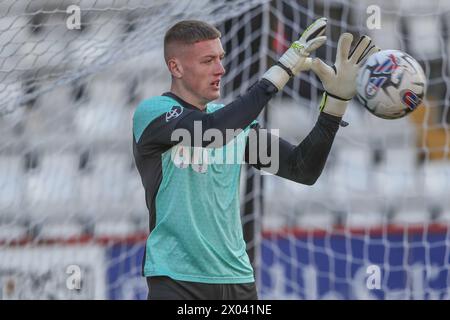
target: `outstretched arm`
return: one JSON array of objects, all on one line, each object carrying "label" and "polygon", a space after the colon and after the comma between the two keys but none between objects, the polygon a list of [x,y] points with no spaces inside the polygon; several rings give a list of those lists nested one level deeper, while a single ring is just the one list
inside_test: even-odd
[{"label": "outstretched arm", "polygon": [[[192,136],[194,136],[194,128],[196,123],[201,123],[201,136],[209,129],[218,129],[224,138],[227,129],[237,130],[246,128],[253,122],[270,99],[283,88],[290,78],[296,76],[303,70],[310,70],[312,61],[309,55],[326,41],[326,37],[322,35],[325,31],[327,21],[324,17],[317,20],[305,30],[299,40],[295,41],[292,45],[280,58],[277,64],[271,67],[249,91],[221,109],[211,113],[202,112],[198,110],[186,109],[173,110],[177,113],[176,117],[167,116],[172,110],[168,110],[153,115],[145,106],[138,109],[134,117],[134,136],[139,150],[144,154],[149,154],[155,147],[169,147],[180,142],[172,139],[172,132],[177,129],[184,129]],[[209,141],[202,141],[202,147],[220,147],[220,144],[213,144]],[[196,146],[193,138],[191,146]],[[222,145],[226,144],[227,140],[223,139]]]},{"label": "outstretched arm", "polygon": [[[273,135],[269,132],[257,126],[253,128],[254,132],[250,137],[256,137],[256,143],[252,141],[247,141],[245,157],[246,161],[258,169],[267,171],[276,175],[302,184],[313,185],[321,174],[324,167],[340,123],[341,118],[324,113],[321,113],[314,127],[307,136],[300,144],[296,146],[283,139]],[[271,161],[265,164],[262,157],[267,157]],[[255,155],[256,162],[253,161],[251,154]],[[265,143],[261,143],[261,139],[265,139]],[[273,144],[278,144],[278,148]],[[260,149],[265,147],[265,151]]]},{"label": "outstretched arm", "polygon": [[[344,114],[348,103],[356,93],[356,77],[359,68],[370,55],[379,50],[367,36],[363,36],[351,51],[350,49],[353,36],[345,32],[339,39],[336,61],[332,68],[319,59],[314,59],[311,68],[319,76],[326,91],[323,96],[320,107],[321,113],[314,127],[306,138],[296,147],[282,139],[273,141],[271,135],[267,133],[267,144],[261,144],[257,138],[257,148],[252,148],[251,142],[246,145],[246,160],[259,169],[276,168],[275,172],[270,172],[287,179],[300,183],[310,185],[314,184],[322,172],[341,120]],[[260,154],[269,154],[272,162],[265,164],[261,162]],[[256,163],[251,162],[252,157],[257,159]],[[278,143],[278,148],[274,148],[274,143]],[[259,150],[265,145],[266,150]],[[278,149],[278,154],[273,151]],[[275,167],[273,161],[277,161]],[[262,130],[257,128],[253,130]]]}]

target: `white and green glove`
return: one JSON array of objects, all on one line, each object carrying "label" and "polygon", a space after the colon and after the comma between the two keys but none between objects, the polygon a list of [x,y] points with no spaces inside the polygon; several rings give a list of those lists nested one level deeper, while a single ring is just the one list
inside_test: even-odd
[{"label": "white and green glove", "polygon": [[280,90],[284,87],[291,77],[297,76],[302,70],[310,70],[312,61],[312,59],[308,58],[311,52],[315,50],[325,43],[327,36],[323,36],[327,23],[327,18],[320,18],[313,23],[304,31],[299,40],[293,42],[289,49],[282,55],[277,64],[268,69],[262,77],[268,80]]},{"label": "white and green glove", "polygon": [[356,82],[357,74],[359,69],[370,55],[380,50],[378,47],[373,44],[371,38],[367,36],[362,36],[352,50],[350,50],[353,38],[352,34],[348,33],[343,33],[340,37],[338,42],[336,59],[335,64],[331,67],[318,58],[313,59],[311,69],[318,76],[322,83],[325,90],[321,103],[320,110],[324,112],[335,116],[342,117],[346,110],[348,102],[353,98],[356,93]]}]

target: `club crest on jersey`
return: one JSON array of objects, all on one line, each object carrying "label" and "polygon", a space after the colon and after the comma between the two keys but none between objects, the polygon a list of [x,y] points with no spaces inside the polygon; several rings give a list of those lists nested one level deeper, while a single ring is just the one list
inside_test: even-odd
[{"label": "club crest on jersey", "polygon": [[170,122],[169,121],[174,119],[181,115],[183,111],[183,108],[180,106],[173,106],[166,114],[166,122]]}]

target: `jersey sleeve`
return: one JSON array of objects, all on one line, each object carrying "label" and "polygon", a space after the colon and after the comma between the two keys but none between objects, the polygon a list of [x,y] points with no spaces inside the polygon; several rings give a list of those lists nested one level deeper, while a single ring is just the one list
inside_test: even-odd
[{"label": "jersey sleeve", "polygon": [[[229,142],[225,139],[218,144],[213,141],[205,141],[201,138],[208,129],[217,129],[223,137],[227,137],[226,130],[231,129],[235,130],[247,128],[257,117],[267,103],[277,91],[276,87],[263,78],[247,92],[232,102],[209,113],[181,106],[178,102],[167,96],[155,97],[143,102],[136,110],[133,119],[133,133],[138,151],[144,155],[163,148],[168,148],[179,143],[185,143],[185,137],[189,134],[188,142],[190,146],[201,147],[220,147]],[[184,129],[178,134],[172,135],[176,129]],[[200,134],[200,139],[196,138]]]},{"label": "jersey sleeve", "polygon": [[[246,162],[260,170],[265,170],[276,175],[298,183],[309,185],[314,184],[322,172],[330,151],[336,134],[338,130],[341,118],[330,115],[322,112],[319,117],[314,127],[301,143],[296,146],[279,137],[274,136],[269,132],[256,125],[251,129],[256,131],[256,147],[252,148],[249,144],[252,142],[247,141],[245,156]],[[266,155],[270,158],[270,162],[264,163],[260,158],[262,154]],[[277,155],[273,151],[275,149],[272,143],[277,143]],[[261,136],[264,135],[265,143],[261,143]],[[274,157],[278,164],[274,166]],[[270,172],[275,168],[277,172]],[[270,167],[270,171],[266,169]],[[266,150],[259,150],[262,148]]]},{"label": "jersey sleeve", "polygon": [[133,117],[133,137],[136,143],[137,147],[144,155],[160,149],[170,144],[172,132],[176,129],[177,123],[191,111],[184,108],[178,103],[169,97],[159,96],[143,101],[137,108]]},{"label": "jersey sleeve", "polygon": [[158,118],[164,118],[167,120],[174,119],[182,114],[184,110],[179,104],[175,104],[172,99],[166,97],[160,96],[162,97],[154,97],[148,100],[144,100],[137,108],[134,114],[133,119],[133,132],[135,141],[138,143],[148,125],[153,121]]}]

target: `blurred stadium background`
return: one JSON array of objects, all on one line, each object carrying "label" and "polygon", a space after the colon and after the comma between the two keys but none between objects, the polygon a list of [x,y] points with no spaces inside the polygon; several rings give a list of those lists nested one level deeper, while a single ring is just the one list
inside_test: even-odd
[{"label": "blurred stadium background", "polygon": [[[382,49],[402,49],[420,61],[428,77],[428,93],[423,105],[407,118],[391,121],[375,118],[354,100],[344,118],[351,125],[340,129],[324,172],[314,187],[302,186],[243,167],[241,194],[243,221],[249,252],[256,269],[260,297],[264,299],[449,299],[450,290],[450,246],[449,224],[450,220],[449,103],[450,2],[442,0],[416,1],[297,0],[201,1],[80,0],[76,1],[4,0],[0,5],[0,299],[144,299],[147,293],[145,281],[140,275],[143,247],[148,231],[148,214],[145,206],[143,188],[133,162],[131,147],[131,116],[140,99],[167,91],[169,82],[162,55],[162,40],[165,30],[177,20],[191,18],[203,19],[215,24],[222,31],[227,73],[223,82],[223,101],[227,102],[246,91],[313,20],[320,16],[329,17],[328,42],[316,55],[333,63],[338,35],[347,30],[355,35],[369,34]],[[289,84],[264,111],[260,119],[267,127],[280,129],[281,136],[296,144],[305,137],[316,121],[322,89],[320,82],[312,73],[304,73]],[[65,11],[71,4],[81,8],[81,29],[68,30],[66,23],[72,14]],[[368,30],[369,5],[380,7],[381,29]],[[70,290],[71,273],[70,265],[81,269],[81,290]],[[373,266],[381,271],[381,287],[373,289],[366,284]]]}]

